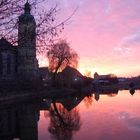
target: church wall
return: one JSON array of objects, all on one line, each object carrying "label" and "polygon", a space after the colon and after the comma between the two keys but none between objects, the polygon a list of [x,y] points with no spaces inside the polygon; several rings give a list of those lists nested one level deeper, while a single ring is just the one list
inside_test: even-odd
[{"label": "church wall", "polygon": [[0,62],[2,67],[1,66],[0,75],[0,80],[11,80],[15,79],[16,73],[16,53],[13,51],[9,50],[5,50],[5,51],[0,52],[1,58]]},{"label": "church wall", "polygon": [[27,1],[25,4],[24,9],[24,13],[19,16],[18,19],[18,47],[13,46],[12,44],[8,42],[5,38],[0,39],[0,78],[1,82],[3,80],[10,82],[7,80],[13,80],[16,82],[35,81],[41,80],[40,79],[40,78],[38,66],[38,61],[36,57],[36,24],[33,14],[32,16],[30,12],[31,10],[31,6]]}]

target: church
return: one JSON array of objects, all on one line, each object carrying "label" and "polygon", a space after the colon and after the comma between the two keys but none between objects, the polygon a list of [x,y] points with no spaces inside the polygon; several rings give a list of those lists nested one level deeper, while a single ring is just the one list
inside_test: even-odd
[{"label": "church", "polygon": [[33,15],[31,15],[31,6],[28,1],[27,1],[24,6],[24,13],[19,16],[18,19],[18,46],[14,46],[10,43],[4,38],[1,38],[0,41],[0,80],[3,81],[7,81],[18,80],[16,81],[25,80],[34,80],[38,78],[39,77],[39,73],[38,62],[36,56],[36,23]]}]

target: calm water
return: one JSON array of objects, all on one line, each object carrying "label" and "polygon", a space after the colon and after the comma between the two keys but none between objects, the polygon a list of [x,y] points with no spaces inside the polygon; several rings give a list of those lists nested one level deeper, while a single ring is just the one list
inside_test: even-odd
[{"label": "calm water", "polygon": [[[60,114],[63,118],[64,121],[69,124],[65,126],[61,121],[57,115],[53,114],[54,112],[52,114],[47,111],[41,111],[40,114],[40,120],[38,124],[39,140],[51,140],[56,139],[61,140],[65,139],[67,140],[71,139],[76,140],[87,140],[85,139],[94,140],[139,140],[140,138],[140,91],[135,91],[135,94],[133,96],[128,92],[130,91],[119,91],[118,94],[102,95],[101,94],[98,101],[95,100],[95,95],[88,97],[77,99],[79,103],[76,107],[76,103],[73,99],[70,103],[69,99],[68,99],[64,102],[57,104],[57,107]],[[75,105],[72,106],[73,101]],[[69,112],[66,108],[68,108]]]},{"label": "calm water", "polygon": [[23,140],[72,140],[70,139],[77,140],[129,140],[140,140],[140,92],[138,89],[133,95],[133,90],[130,95],[129,91],[119,91],[118,93],[106,94],[105,93],[99,94],[92,94],[86,97],[82,96],[74,97],[69,97],[66,99],[61,99],[54,102],[50,100],[46,100],[42,103],[32,103],[24,105],[17,106],[17,105],[11,108],[6,109],[2,109],[0,113],[0,140],[11,140],[14,138],[19,137]]}]

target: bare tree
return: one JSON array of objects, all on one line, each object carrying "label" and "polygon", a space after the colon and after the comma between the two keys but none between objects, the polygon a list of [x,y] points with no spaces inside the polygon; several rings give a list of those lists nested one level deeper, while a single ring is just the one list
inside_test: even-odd
[{"label": "bare tree", "polygon": [[[25,0],[0,0],[0,37],[5,37],[7,39],[12,43],[17,43],[17,31],[18,21],[18,17],[22,12],[24,8],[23,5],[24,7]],[[37,5],[39,0],[33,0],[31,4],[33,8],[34,10],[36,5],[36,3]]]},{"label": "bare tree", "polygon": [[66,66],[77,67],[78,62],[78,58],[79,58],[77,53],[72,49],[66,41],[67,40],[59,40],[59,41],[51,46],[50,47],[47,54],[48,59],[49,63],[49,68],[53,73],[54,71],[54,75],[53,80],[55,80],[57,72],[59,71],[57,70],[63,70]]},{"label": "bare tree", "polygon": [[[62,31],[64,29],[64,25],[71,17],[75,12],[77,10],[74,10],[72,14],[66,19],[65,20],[58,23],[57,17],[58,13],[59,10],[57,5],[56,5],[48,10],[43,9],[43,10],[36,8],[43,2],[45,2],[45,0],[30,0],[30,3],[32,7],[32,13],[34,14],[36,21],[36,25],[37,43],[37,49],[38,53],[40,53],[44,52],[44,49],[47,50],[48,42],[49,42],[54,39],[53,38],[58,36]],[[4,37],[12,43],[15,44],[17,43],[17,37],[18,30],[17,32],[18,26],[18,16],[23,12],[25,0],[0,0],[0,38],[3,37]]]}]

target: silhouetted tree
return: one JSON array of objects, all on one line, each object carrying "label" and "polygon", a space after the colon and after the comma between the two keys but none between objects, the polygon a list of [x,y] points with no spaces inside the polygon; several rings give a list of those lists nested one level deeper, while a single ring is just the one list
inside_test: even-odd
[{"label": "silhouetted tree", "polygon": [[66,41],[67,40],[59,40],[59,41],[51,46],[48,51],[47,55],[49,62],[49,68],[53,73],[54,71],[54,75],[53,77],[54,83],[56,79],[56,75],[58,71],[59,70],[63,70],[66,66],[77,67],[78,61],[78,55],[69,45]]},{"label": "silhouetted tree", "polygon": [[50,111],[50,125],[48,129],[50,133],[51,133],[53,138],[57,140],[71,140],[73,135],[73,131],[74,132],[79,130],[81,125],[80,120],[80,118],[78,110],[76,108],[72,110],[69,113],[62,105],[54,103],[53,102],[53,106],[51,106]]}]

